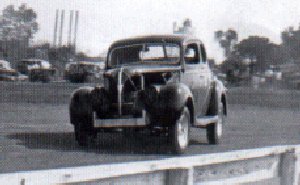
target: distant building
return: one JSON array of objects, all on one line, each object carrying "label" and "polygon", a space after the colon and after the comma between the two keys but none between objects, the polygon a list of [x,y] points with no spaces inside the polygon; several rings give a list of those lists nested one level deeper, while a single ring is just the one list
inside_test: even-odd
[{"label": "distant building", "polygon": [[36,59],[47,60],[48,62],[49,58],[49,53],[50,45],[49,43],[46,43],[42,44],[34,45],[28,48],[27,53],[27,58],[34,58]]},{"label": "distant building", "polygon": [[75,61],[75,50],[74,45],[68,45],[70,46],[65,46],[54,48],[50,48],[48,53],[49,61],[53,66],[53,67],[57,69],[57,73],[58,77],[62,78],[64,76],[64,72],[66,64],[72,61]]},{"label": "distant building", "polygon": [[183,26],[182,27],[178,27],[176,22],[173,23],[173,34],[181,34],[191,36],[195,36],[196,30],[196,28],[192,27],[192,21],[189,19],[185,19],[183,23]]}]

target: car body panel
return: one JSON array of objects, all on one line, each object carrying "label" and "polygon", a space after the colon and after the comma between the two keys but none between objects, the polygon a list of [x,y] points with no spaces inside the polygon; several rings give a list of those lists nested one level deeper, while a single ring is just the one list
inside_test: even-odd
[{"label": "car body panel", "polygon": [[[104,81],[103,86],[99,86],[92,88],[76,90],[71,98],[70,111],[71,112],[83,115],[85,111],[92,107],[94,118],[96,123],[95,128],[117,127],[144,126],[159,126],[166,127],[170,126],[184,108],[188,105],[192,118],[202,117],[206,115],[210,106],[211,94],[216,81],[206,61],[206,57],[203,53],[203,45],[201,41],[196,39],[190,39],[183,36],[166,35],[162,36],[146,36],[120,40],[113,43],[109,49],[106,64],[106,68],[103,74]],[[179,63],[168,63],[163,60],[159,62],[148,63],[139,62],[132,64],[128,63],[115,65],[109,60],[113,60],[112,53],[116,47],[122,49],[126,46],[136,44],[151,43],[163,43],[164,51],[167,43],[177,43],[180,47]],[[185,58],[186,47],[194,47],[196,53],[192,62],[188,62],[189,58]],[[79,97],[85,97],[86,102],[81,104],[77,102]],[[139,48],[130,52],[139,52]],[[141,120],[147,120],[142,123]]]},{"label": "car body panel", "polygon": [[204,114],[207,108],[207,100],[209,100],[210,87],[211,79],[210,71],[208,69],[206,64],[195,64],[191,65],[186,65],[185,68],[185,73],[182,74],[182,79],[181,81],[189,86],[189,87],[193,93],[194,100],[195,104],[194,105],[196,116],[203,114]]}]

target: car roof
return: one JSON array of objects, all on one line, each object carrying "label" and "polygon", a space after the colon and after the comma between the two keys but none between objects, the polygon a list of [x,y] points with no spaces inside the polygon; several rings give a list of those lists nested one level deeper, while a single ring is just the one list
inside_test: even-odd
[{"label": "car roof", "polygon": [[186,42],[190,40],[198,41],[201,42],[200,40],[190,36],[184,35],[180,35],[171,34],[167,35],[150,35],[138,36],[125,39],[118,40],[112,43],[111,47],[122,45],[137,43],[150,42],[160,42],[163,40],[167,42],[173,42],[177,43]]}]

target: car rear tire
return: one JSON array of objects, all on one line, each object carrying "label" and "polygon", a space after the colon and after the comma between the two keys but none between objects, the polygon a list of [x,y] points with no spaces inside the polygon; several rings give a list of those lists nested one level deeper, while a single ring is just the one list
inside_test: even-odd
[{"label": "car rear tire", "polygon": [[218,121],[215,123],[211,124],[206,127],[206,130],[207,140],[209,144],[216,144],[220,143],[222,135],[222,130],[224,119],[223,106],[221,103],[218,107]]},{"label": "car rear tire", "polygon": [[189,135],[190,119],[190,115],[189,111],[187,107],[185,107],[180,116],[175,122],[169,129],[169,134],[172,145],[172,149],[174,153],[184,153],[188,146],[189,142]]}]

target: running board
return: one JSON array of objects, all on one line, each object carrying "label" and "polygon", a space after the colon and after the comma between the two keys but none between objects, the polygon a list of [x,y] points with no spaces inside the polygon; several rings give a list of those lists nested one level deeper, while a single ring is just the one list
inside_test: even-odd
[{"label": "running board", "polygon": [[197,117],[196,120],[195,126],[202,127],[204,127],[210,124],[217,123],[218,121],[218,115],[214,115],[216,116],[211,116]]}]

